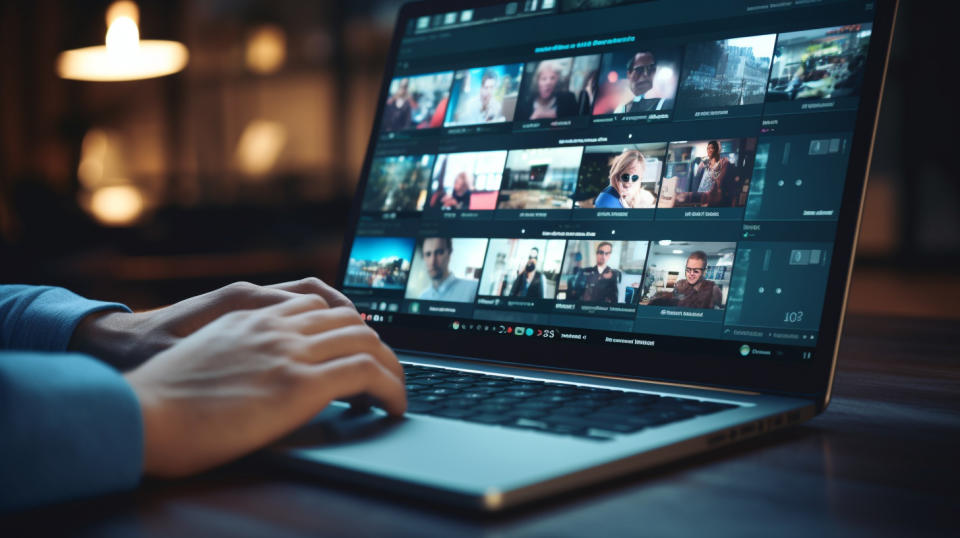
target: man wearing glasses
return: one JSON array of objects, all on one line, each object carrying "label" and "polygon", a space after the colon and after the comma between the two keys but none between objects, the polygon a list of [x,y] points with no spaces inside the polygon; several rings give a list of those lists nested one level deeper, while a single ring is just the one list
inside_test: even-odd
[{"label": "man wearing glasses", "polygon": [[710,309],[719,308],[722,304],[722,295],[720,287],[713,282],[704,278],[704,274],[707,268],[707,254],[702,251],[694,251],[687,259],[685,269],[685,278],[677,282],[674,288],[674,297],[677,301],[676,306],[688,308]]},{"label": "man wearing glasses", "polygon": [[618,303],[618,285],[621,280],[621,272],[608,266],[608,262],[612,253],[613,247],[611,242],[602,242],[597,245],[596,252],[596,265],[582,270],[573,284],[570,295],[571,299],[585,302],[613,304]]},{"label": "man wearing glasses", "polygon": [[653,52],[646,51],[636,53],[626,65],[627,79],[634,98],[615,109],[613,113],[638,113],[665,110],[671,110],[673,106],[673,98],[666,99],[652,94],[657,67],[656,59]]}]

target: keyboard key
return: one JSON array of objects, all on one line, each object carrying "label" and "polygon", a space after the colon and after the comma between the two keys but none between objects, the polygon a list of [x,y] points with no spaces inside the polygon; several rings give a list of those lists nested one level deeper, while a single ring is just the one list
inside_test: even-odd
[{"label": "keyboard key", "polygon": [[737,407],[733,405],[651,394],[568,384],[515,379],[504,376],[466,373],[450,370],[406,365],[409,408],[411,413],[423,413],[435,416],[514,428],[529,429],[560,435],[571,435],[596,441],[607,441],[620,435],[633,433],[645,429]]}]

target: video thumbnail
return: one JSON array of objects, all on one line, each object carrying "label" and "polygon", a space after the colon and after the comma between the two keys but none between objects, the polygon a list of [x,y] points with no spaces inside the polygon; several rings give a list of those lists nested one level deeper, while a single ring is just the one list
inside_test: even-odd
[{"label": "video thumbnail", "polygon": [[581,162],[574,199],[576,208],[626,208],[643,209],[656,207],[660,183],[667,147],[666,143],[598,146],[585,146]]},{"label": "video thumbnail", "polygon": [[558,300],[576,301],[588,303],[621,304],[638,304],[640,300],[640,290],[649,242],[643,241],[600,241],[568,240],[557,296]]},{"label": "video thumbnail", "polygon": [[600,54],[576,57],[560,58],[527,63],[524,70],[522,91],[514,120],[524,121],[570,117],[581,115],[590,115],[597,92],[597,76],[600,65]]},{"label": "video thumbnail", "polygon": [[444,125],[448,127],[453,126],[512,122],[516,108],[523,64],[513,64],[460,70],[455,73],[450,104]]},{"label": "video thumbnail", "polygon": [[435,159],[434,155],[394,156],[376,158],[372,161],[370,174],[362,204],[362,211],[381,212],[421,211],[426,201],[428,186]]},{"label": "video thumbnail", "polygon": [[410,279],[404,296],[408,299],[454,302],[472,303],[476,296],[488,239],[430,237],[419,240],[414,254]]},{"label": "video thumbnail", "polygon": [[848,26],[834,27],[780,34],[777,41],[766,98],[766,102],[829,98],[859,95],[863,79],[872,25],[868,23]]},{"label": "video thumbnail", "polygon": [[682,53],[680,48],[674,47],[650,49],[650,48],[608,53],[604,55],[599,80],[599,94],[593,108],[593,115],[633,113],[643,113],[673,110],[677,91]]},{"label": "video thumbnail", "polygon": [[507,150],[444,154],[438,155],[430,190],[429,208],[433,209],[446,210],[494,210],[497,205],[497,193],[500,188],[504,165],[507,155]]},{"label": "video thumbnail", "polygon": [[497,209],[571,209],[573,202],[571,196],[576,186],[578,170],[583,147],[570,147],[512,150],[507,155],[506,166],[497,205]]},{"label": "video thumbnail", "polygon": [[564,240],[518,239],[491,239],[488,246],[480,286],[479,295],[540,299],[553,299],[556,294],[557,281],[561,268],[565,244]]},{"label": "video thumbnail", "polygon": [[391,83],[382,121],[382,130],[387,131],[399,131],[413,129],[442,127],[450,96],[450,89],[453,78],[453,71],[430,74],[395,78]]},{"label": "video thumbnail", "polygon": [[736,242],[689,242],[664,240],[651,244],[641,291],[640,305],[663,306],[702,309],[725,309],[736,250]]},{"label": "video thumbnail", "polygon": [[410,238],[356,237],[350,255],[344,283],[345,287],[378,288],[403,290],[407,282],[415,240]]},{"label": "video thumbnail", "polygon": [[756,155],[757,138],[737,138],[690,142],[671,142],[667,151],[666,168],[662,182],[658,206],[662,208],[683,207],[743,207],[746,203],[750,181]]},{"label": "video thumbnail", "polygon": [[758,104],[763,102],[776,34],[763,35],[691,44],[687,46],[680,88],[679,100],[685,109],[696,109]]}]

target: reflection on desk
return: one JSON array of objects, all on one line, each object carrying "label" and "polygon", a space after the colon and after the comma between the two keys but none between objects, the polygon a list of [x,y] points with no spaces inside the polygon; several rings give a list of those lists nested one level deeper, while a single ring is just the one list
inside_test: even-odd
[{"label": "reflection on desk", "polygon": [[800,426],[745,443],[495,516],[473,515],[281,469],[254,457],[185,481],[146,481],[138,491],[32,510],[0,520],[0,529],[23,528],[34,534],[54,532],[75,534],[241,536],[369,535],[453,536],[468,535],[526,536],[651,535],[942,536],[960,534],[960,521],[955,514],[958,503],[956,456],[960,447],[960,359],[957,355],[956,337],[960,322],[890,318],[851,317],[845,332],[832,402],[826,413]]}]

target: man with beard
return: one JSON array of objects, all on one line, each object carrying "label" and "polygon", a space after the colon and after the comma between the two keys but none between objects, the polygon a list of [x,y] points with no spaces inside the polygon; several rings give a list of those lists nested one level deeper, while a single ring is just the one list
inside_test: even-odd
[{"label": "man with beard", "polygon": [[543,274],[537,270],[537,266],[539,255],[539,249],[535,247],[530,249],[527,262],[523,269],[519,271],[509,292],[509,297],[543,298],[544,280]]},{"label": "man with beard", "polygon": [[419,299],[424,300],[454,302],[473,302],[478,288],[478,281],[458,278],[449,271],[449,265],[453,249],[452,238],[424,238],[421,249],[425,266],[431,280],[431,285],[421,293]]}]

